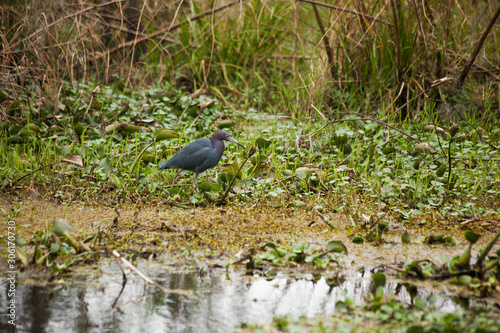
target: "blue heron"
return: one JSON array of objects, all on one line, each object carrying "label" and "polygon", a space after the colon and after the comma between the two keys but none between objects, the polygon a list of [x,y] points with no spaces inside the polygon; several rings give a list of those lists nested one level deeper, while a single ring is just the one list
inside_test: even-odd
[{"label": "blue heron", "polygon": [[194,188],[197,184],[197,179],[198,175],[208,169],[215,167],[219,162],[224,152],[225,146],[223,141],[227,141],[235,143],[239,145],[245,149],[245,147],[234,139],[231,134],[226,131],[220,131],[213,134],[210,139],[204,138],[195,140],[183,148],[164,164],[159,167],[161,169],[181,169],[190,171],[195,173],[193,184]]}]

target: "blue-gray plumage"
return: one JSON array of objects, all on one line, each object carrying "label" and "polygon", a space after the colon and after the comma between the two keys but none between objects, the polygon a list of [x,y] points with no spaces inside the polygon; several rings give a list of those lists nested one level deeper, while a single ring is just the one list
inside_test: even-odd
[{"label": "blue-gray plumage", "polygon": [[204,138],[195,140],[183,148],[164,164],[159,167],[161,169],[181,169],[190,171],[195,173],[195,176],[193,186],[197,183],[198,174],[203,172],[208,169],[215,167],[219,162],[223,154],[225,146],[223,140],[233,142],[244,148],[246,148],[238,142],[226,131],[220,131],[213,134],[210,139]]}]

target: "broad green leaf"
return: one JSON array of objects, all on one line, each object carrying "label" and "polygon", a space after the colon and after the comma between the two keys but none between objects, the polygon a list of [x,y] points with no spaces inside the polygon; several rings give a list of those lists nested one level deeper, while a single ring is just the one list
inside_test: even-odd
[{"label": "broad green leaf", "polygon": [[80,122],[73,126],[73,128],[74,130],[77,135],[80,136],[82,135],[88,126],[87,124]]},{"label": "broad green leaf", "polygon": [[472,279],[472,277],[468,275],[461,275],[458,279],[458,284],[460,285],[467,286],[471,283]]},{"label": "broad green leaf", "polygon": [[52,232],[58,236],[62,237],[65,233],[69,234],[73,232],[73,228],[67,223],[67,220],[61,219],[57,219],[53,221]]},{"label": "broad green leaf", "polygon": [[155,161],[156,157],[154,154],[150,153],[144,153],[146,154],[142,155],[141,159],[142,161],[147,163],[151,163]]},{"label": "broad green leaf", "polygon": [[386,278],[385,274],[378,272],[380,273],[375,273],[372,275],[372,279],[374,286],[375,289],[379,288],[377,287],[382,287],[384,286],[386,282]]},{"label": "broad green leaf", "polygon": [[464,236],[467,241],[471,244],[475,244],[480,238],[482,236],[471,231],[466,231]]},{"label": "broad green leaf", "polygon": [[160,141],[179,137],[179,134],[171,129],[164,128],[156,131],[153,136],[155,140],[156,141]]},{"label": "broad green leaf", "polygon": [[410,244],[411,243],[409,234],[407,233],[409,232],[406,232],[401,235],[401,237],[402,243],[406,244]]},{"label": "broad green leaf", "polygon": [[427,302],[423,299],[419,297],[416,297],[414,301],[415,307],[418,309],[422,310],[426,308],[427,306]]},{"label": "broad green leaf", "polygon": [[50,249],[50,253],[52,254],[56,254],[60,249],[61,245],[56,243],[52,243]]},{"label": "broad green leaf", "polygon": [[269,147],[270,146],[272,142],[271,140],[267,140],[261,137],[260,137],[255,140],[255,146],[256,146],[260,149],[264,149]]},{"label": "broad green leaf", "polygon": [[233,128],[234,126],[234,122],[230,119],[225,119],[227,120],[222,120],[217,126],[220,130],[225,129]]},{"label": "broad green leaf", "polygon": [[217,183],[213,183],[212,185],[211,183],[211,191],[214,192],[219,192],[221,190],[222,186],[222,185]]},{"label": "broad green leaf", "polygon": [[454,273],[458,270],[457,269],[456,265],[460,263],[460,256],[454,256],[450,261],[448,264],[448,269],[450,273]]},{"label": "broad green leaf", "polygon": [[111,159],[108,157],[106,157],[102,159],[99,164],[99,168],[105,173],[109,171],[111,166]]},{"label": "broad green leaf", "polygon": [[212,187],[210,183],[206,182],[199,182],[198,185],[198,189],[203,192],[207,192],[212,190]]},{"label": "broad green leaf", "polygon": [[360,244],[364,243],[364,238],[359,236],[356,236],[354,237],[350,240],[354,243]]},{"label": "broad green leaf", "polygon": [[387,229],[388,225],[387,223],[381,222],[379,224],[378,222],[378,227],[379,233],[381,233],[385,231]]},{"label": "broad green leaf", "polygon": [[264,245],[263,244],[263,248],[270,247],[274,249],[276,249],[276,245],[275,243],[271,241],[272,242],[269,242]]},{"label": "broad green leaf", "polygon": [[332,252],[339,252],[337,253],[345,252],[347,255],[347,251],[348,252],[346,247],[342,242],[338,241],[330,241],[327,245],[327,251]]},{"label": "broad green leaf", "polygon": [[438,177],[442,177],[446,171],[447,170],[447,166],[444,164],[442,164],[436,171],[436,176]]}]

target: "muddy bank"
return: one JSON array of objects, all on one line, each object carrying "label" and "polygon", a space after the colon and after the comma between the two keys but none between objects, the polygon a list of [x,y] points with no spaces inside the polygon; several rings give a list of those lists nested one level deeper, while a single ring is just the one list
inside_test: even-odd
[{"label": "muddy bank", "polygon": [[[219,259],[226,263],[235,261],[242,252],[251,249],[257,249],[265,243],[271,241],[286,246],[292,241],[299,243],[306,242],[312,248],[322,248],[331,240],[341,241],[348,249],[348,254],[343,259],[348,265],[343,267],[357,270],[363,267],[375,267],[379,265],[405,261],[430,259],[439,263],[442,256],[450,258],[461,253],[467,244],[463,237],[463,229],[458,225],[452,225],[437,221],[413,228],[409,222],[387,220],[389,227],[380,243],[353,244],[350,239],[358,231],[363,230],[360,225],[355,225],[349,216],[324,212],[334,229],[329,228],[311,209],[299,208],[253,206],[199,207],[194,211],[192,207],[183,208],[160,205],[155,207],[127,205],[113,207],[78,204],[58,204],[42,200],[10,203],[3,199],[0,206],[5,212],[11,212],[11,218],[15,223],[16,233],[23,241],[28,243],[35,231],[50,229],[53,219],[64,218],[74,229],[74,237],[80,240],[94,236],[93,246],[107,255],[113,249],[125,253],[132,253],[141,257],[158,260],[165,260],[164,253],[170,257],[188,261],[194,258],[205,259]],[[421,237],[436,234],[438,230],[453,238],[457,246],[422,244]],[[483,236],[473,250],[473,254],[492,237],[493,232],[478,230]],[[412,244],[401,244],[401,234],[408,231]],[[7,234],[7,224],[3,222],[0,228],[3,236]]]}]

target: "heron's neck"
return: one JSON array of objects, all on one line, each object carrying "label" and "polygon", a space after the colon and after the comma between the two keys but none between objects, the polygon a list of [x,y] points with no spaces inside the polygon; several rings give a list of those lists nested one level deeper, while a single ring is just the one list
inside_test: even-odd
[{"label": "heron's neck", "polygon": [[217,151],[223,152],[225,147],[224,142],[221,140],[216,140],[212,138],[210,139],[214,147]]}]

